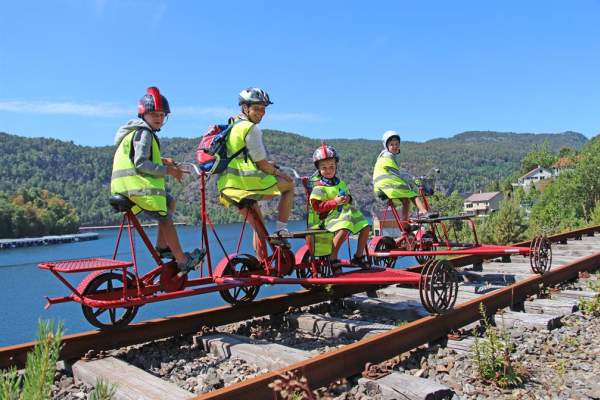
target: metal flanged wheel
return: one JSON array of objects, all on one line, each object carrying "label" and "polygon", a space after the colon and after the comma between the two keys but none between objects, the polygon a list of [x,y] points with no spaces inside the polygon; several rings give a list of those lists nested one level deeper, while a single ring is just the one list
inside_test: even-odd
[{"label": "metal flanged wheel", "polygon": [[[82,304],[82,309],[84,316],[88,322],[94,326],[103,330],[116,329],[126,326],[133,320],[136,315],[138,310],[138,306],[108,308],[95,308]],[[83,296],[97,295],[114,292],[120,297],[122,296],[123,286],[123,273],[107,272],[97,276],[86,285],[83,291]],[[127,273],[127,287],[130,288],[134,287],[132,274]]]},{"label": "metal flanged wheel", "polygon": [[533,272],[542,275],[550,270],[552,262],[552,249],[550,240],[544,236],[536,236],[531,242],[529,255],[531,268]]},{"label": "metal flanged wheel", "polygon": [[[418,242],[417,250],[427,251],[432,250],[433,246],[433,242],[435,241],[435,236],[432,231],[427,231],[421,238]],[[423,264],[430,260],[435,259],[435,255],[421,254],[423,255],[416,255],[415,258],[419,264]]]},{"label": "metal flanged wheel", "polygon": [[[234,278],[243,277],[252,274],[260,273],[262,269],[257,259],[253,256],[246,254],[241,254],[231,259],[224,270],[222,276]],[[259,292],[260,286],[250,285],[252,286],[237,286],[232,288],[219,291],[222,298],[227,302],[233,305],[249,302],[253,301]]]},{"label": "metal flanged wheel", "polygon": [[[298,278],[331,277],[334,275],[333,268],[330,257],[316,257],[314,261],[318,262],[316,277],[313,273],[312,269],[308,266],[301,268],[295,268],[295,273]],[[324,285],[300,284],[306,289],[322,289]],[[302,260],[302,265],[307,265],[310,261],[311,257],[309,252],[306,252]]]},{"label": "metal flanged wheel", "polygon": [[458,280],[457,275],[447,260],[431,260],[426,262],[422,270],[419,289],[421,301],[426,310],[431,313],[442,314],[452,309],[457,299],[458,285]]},{"label": "metal flanged wheel", "polygon": [[[374,250],[376,252],[387,252],[393,250],[397,248],[396,244],[393,238],[385,236],[378,242]],[[378,266],[388,268],[395,268],[397,257],[372,257],[372,263]]]}]

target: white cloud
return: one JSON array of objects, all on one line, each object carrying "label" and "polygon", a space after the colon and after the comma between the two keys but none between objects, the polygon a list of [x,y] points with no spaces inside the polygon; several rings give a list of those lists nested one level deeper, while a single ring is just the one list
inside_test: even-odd
[{"label": "white cloud", "polygon": [[114,104],[106,103],[84,103],[62,102],[26,101],[11,100],[6,101],[0,100],[0,111],[27,113],[46,114],[64,114],[85,116],[108,117],[118,116],[130,114],[135,111],[128,107],[122,107]]},{"label": "white cloud", "polygon": [[[86,103],[64,102],[27,101],[15,100],[0,100],[0,111],[22,113],[68,115],[103,117],[130,116],[136,112],[135,107],[126,107],[111,103]],[[178,116],[227,119],[226,118],[236,115],[239,111],[239,108],[208,106],[185,106],[181,107],[173,107],[172,112]],[[285,113],[269,112],[267,115],[268,120],[278,122],[306,122],[311,123],[324,121],[324,118],[316,114],[299,112],[297,113]]]}]

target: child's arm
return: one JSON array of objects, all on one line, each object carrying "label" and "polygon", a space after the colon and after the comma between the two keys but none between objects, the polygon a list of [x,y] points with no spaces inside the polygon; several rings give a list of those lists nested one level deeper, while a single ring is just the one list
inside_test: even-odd
[{"label": "child's arm", "polygon": [[166,159],[167,161],[166,165],[160,165],[151,161],[152,141],[152,134],[144,129],[140,129],[134,134],[133,141],[133,160],[136,170],[141,173],[154,176],[163,177],[166,175],[170,175],[181,181],[184,171],[175,165],[172,159]]},{"label": "child's arm", "polygon": [[338,204],[335,199],[327,200],[322,200],[314,199],[314,198],[310,200],[311,202],[311,206],[318,214],[327,213],[338,206]]}]

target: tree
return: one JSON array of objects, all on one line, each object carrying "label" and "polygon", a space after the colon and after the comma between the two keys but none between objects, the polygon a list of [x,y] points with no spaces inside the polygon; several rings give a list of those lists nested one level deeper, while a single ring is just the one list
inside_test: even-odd
[{"label": "tree", "polygon": [[546,168],[550,167],[558,160],[558,156],[550,150],[550,145],[547,139],[540,145],[534,144],[531,151],[525,156],[521,162],[521,173],[524,174],[530,171],[539,166]]},{"label": "tree", "polygon": [[483,242],[488,242],[501,245],[505,245],[511,243],[520,241],[524,239],[524,234],[527,228],[525,221],[525,216],[523,211],[520,206],[517,198],[505,198],[500,204],[499,210],[487,217],[483,226],[482,233],[482,238]]}]

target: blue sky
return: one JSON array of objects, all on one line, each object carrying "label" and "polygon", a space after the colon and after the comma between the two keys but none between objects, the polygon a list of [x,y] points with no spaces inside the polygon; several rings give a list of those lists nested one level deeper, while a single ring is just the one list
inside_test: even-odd
[{"label": "blue sky", "polygon": [[147,86],[157,85],[169,99],[173,112],[161,135],[191,137],[200,136],[209,124],[220,122],[237,111],[237,93],[247,86],[265,87],[275,102],[260,126],[303,134],[315,138],[378,138],[387,128],[399,131],[405,140],[422,141],[470,130],[491,130],[521,132],[560,132],[573,129],[591,138],[600,132],[600,1],[305,1],[301,2],[265,1],[56,0],[52,1],[0,1],[0,131],[25,136],[46,136],[88,145],[111,145],[116,128],[134,115],[137,102]]}]

